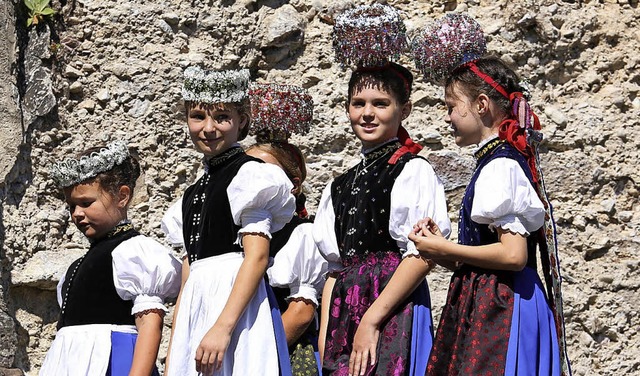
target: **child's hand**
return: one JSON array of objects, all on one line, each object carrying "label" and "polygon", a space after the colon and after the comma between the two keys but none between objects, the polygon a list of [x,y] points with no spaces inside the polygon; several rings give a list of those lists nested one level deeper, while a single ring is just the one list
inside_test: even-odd
[{"label": "child's hand", "polygon": [[414,227],[408,238],[415,243],[416,248],[424,257],[436,259],[446,256],[440,253],[435,245],[444,238],[437,224],[430,218],[426,218],[418,221]]},{"label": "child's hand", "polygon": [[370,323],[363,317],[355,333],[353,344],[353,349],[349,359],[349,375],[352,376],[364,375],[367,369],[368,365],[374,365],[376,361],[376,357],[377,347],[380,331],[378,327]]},{"label": "child's hand", "polygon": [[210,375],[221,368],[224,355],[229,345],[231,337],[231,333],[228,331],[223,329],[216,323],[205,335],[201,341],[196,351],[195,362],[196,360],[196,371],[206,375]]}]

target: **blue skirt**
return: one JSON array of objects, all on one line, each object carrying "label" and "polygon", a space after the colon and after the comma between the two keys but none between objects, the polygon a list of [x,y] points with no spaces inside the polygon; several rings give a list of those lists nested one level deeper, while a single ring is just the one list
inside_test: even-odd
[{"label": "blue skirt", "polygon": [[[107,370],[106,376],[127,376],[129,373],[132,365],[135,346],[138,334],[117,332],[111,332],[111,353],[109,362],[109,366]],[[159,373],[155,365],[151,376],[159,376]]]}]

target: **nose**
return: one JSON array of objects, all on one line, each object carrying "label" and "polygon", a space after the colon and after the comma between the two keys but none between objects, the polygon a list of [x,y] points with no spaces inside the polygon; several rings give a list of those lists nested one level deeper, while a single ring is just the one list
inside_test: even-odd
[{"label": "nose", "polygon": [[215,122],[213,118],[209,116],[207,116],[205,120],[204,129],[203,127],[204,132],[211,133],[216,131],[217,129],[215,125]]},{"label": "nose", "polygon": [[73,220],[78,220],[83,218],[84,216],[84,212],[83,208],[78,205],[77,205],[71,209],[71,213],[70,213]]},{"label": "nose", "polygon": [[366,104],[363,109],[363,117],[371,119],[371,118],[375,117],[374,106],[370,104]]},{"label": "nose", "polygon": [[448,111],[445,115],[444,120],[447,124],[450,124],[451,122],[451,117],[449,112]]}]

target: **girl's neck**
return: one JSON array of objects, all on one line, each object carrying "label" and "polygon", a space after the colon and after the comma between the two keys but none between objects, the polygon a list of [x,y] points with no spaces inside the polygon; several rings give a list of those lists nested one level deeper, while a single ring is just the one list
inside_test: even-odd
[{"label": "girl's neck", "polygon": [[497,133],[489,133],[491,134],[484,135],[480,142],[478,143],[477,148],[478,149],[480,149],[485,145],[491,141],[499,137]]},{"label": "girl's neck", "polygon": [[375,145],[371,146],[367,148],[363,147],[361,150],[361,155],[365,156],[391,143],[398,142],[398,137],[394,137],[390,139]]}]

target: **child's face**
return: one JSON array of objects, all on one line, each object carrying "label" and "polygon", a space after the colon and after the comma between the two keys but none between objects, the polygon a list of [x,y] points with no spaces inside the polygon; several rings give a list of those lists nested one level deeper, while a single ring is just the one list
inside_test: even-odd
[{"label": "child's face", "polygon": [[347,105],[347,112],[353,130],[355,134],[361,141],[364,148],[370,148],[380,144],[396,136],[404,113],[408,116],[411,106],[409,102],[401,106],[395,96],[388,92],[374,87],[365,87],[360,90],[356,89]]},{"label": "child's face", "polygon": [[89,239],[98,239],[104,236],[120,222],[125,218],[125,209],[128,198],[123,200],[102,189],[99,182],[95,181],[88,183],[83,183],[70,187],[64,189],[64,194],[71,216],[73,222],[82,233]]},{"label": "child's face", "polygon": [[212,157],[220,154],[237,142],[240,130],[247,125],[247,117],[237,111],[236,107],[232,105],[227,105],[223,106],[217,105],[198,104],[188,110],[187,119],[189,131],[193,142],[197,150],[201,152],[208,157]]},{"label": "child's face", "polygon": [[483,139],[485,128],[476,109],[477,105],[468,95],[461,90],[458,85],[454,84],[445,90],[445,102],[447,106],[447,112],[445,120],[450,126],[457,145],[462,147],[480,143]]}]

